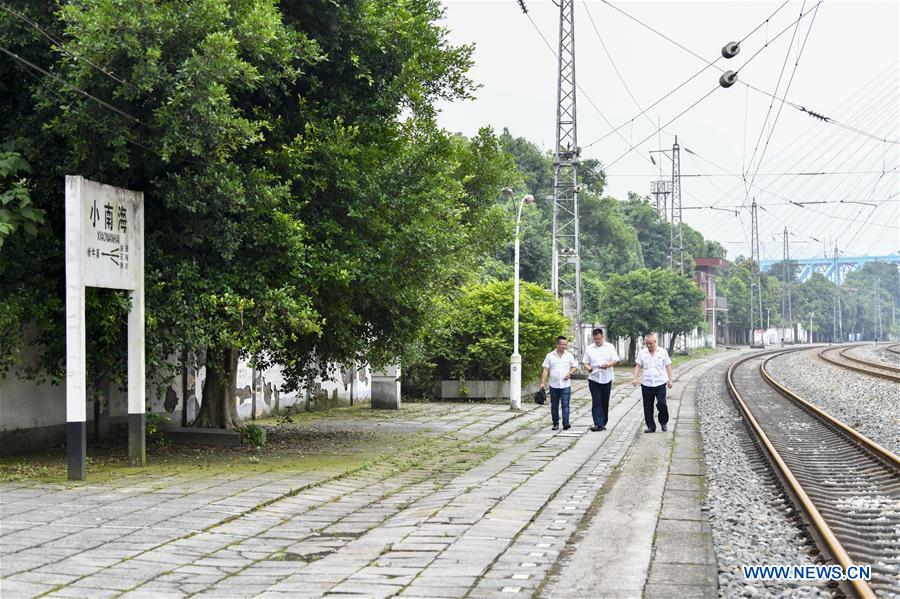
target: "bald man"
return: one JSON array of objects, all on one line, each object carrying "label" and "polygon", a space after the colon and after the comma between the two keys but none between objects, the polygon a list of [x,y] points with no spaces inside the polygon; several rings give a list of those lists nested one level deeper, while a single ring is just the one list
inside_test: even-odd
[{"label": "bald man", "polygon": [[644,433],[653,433],[656,429],[653,406],[655,399],[661,431],[666,431],[669,418],[666,401],[666,390],[672,388],[673,378],[671,360],[666,350],[657,346],[657,341],[654,335],[650,334],[645,337],[645,347],[641,350],[636,358],[632,381],[632,385],[636,387],[638,380],[638,375],[642,374],[641,387],[646,428]]}]

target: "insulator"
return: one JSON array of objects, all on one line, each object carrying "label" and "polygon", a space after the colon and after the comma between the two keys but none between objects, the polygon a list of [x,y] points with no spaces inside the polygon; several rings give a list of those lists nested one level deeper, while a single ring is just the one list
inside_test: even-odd
[{"label": "insulator", "polygon": [[729,70],[722,74],[719,80],[720,85],[724,88],[728,88],[732,86],[737,80],[737,73]]},{"label": "insulator", "polygon": [[735,56],[740,52],[740,47],[739,42],[732,41],[728,43],[724,46],[721,51],[723,57],[727,59],[733,58]]}]

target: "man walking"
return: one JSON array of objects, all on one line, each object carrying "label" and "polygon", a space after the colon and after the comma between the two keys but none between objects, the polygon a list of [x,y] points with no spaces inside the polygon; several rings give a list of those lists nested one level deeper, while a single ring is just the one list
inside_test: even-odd
[{"label": "man walking", "polygon": [[594,424],[590,430],[595,432],[605,430],[608,422],[608,413],[611,388],[614,375],[613,366],[619,361],[619,357],[613,345],[604,342],[604,331],[600,328],[595,328],[592,332],[594,343],[586,348],[583,359],[585,370],[589,373],[588,380],[589,388],[592,400],[592,416]]},{"label": "man walking", "polygon": [[567,351],[567,339],[564,335],[557,338],[556,349],[547,354],[543,363],[543,369],[541,377],[541,388],[544,390],[549,374],[551,404],[552,430],[559,430],[559,412],[560,402],[562,405],[562,422],[564,431],[570,428],[569,420],[570,412],[571,382],[571,375],[577,371],[577,363],[573,355]]},{"label": "man walking", "polygon": [[666,402],[666,389],[672,389],[673,380],[671,360],[666,350],[657,346],[655,335],[650,334],[645,337],[645,346],[639,353],[635,361],[635,366],[631,383],[636,387],[638,374],[642,371],[642,379],[641,386],[646,427],[644,433],[654,433],[656,429],[654,418],[653,405],[655,399],[658,411],[658,416],[662,431],[666,431],[669,418]]}]

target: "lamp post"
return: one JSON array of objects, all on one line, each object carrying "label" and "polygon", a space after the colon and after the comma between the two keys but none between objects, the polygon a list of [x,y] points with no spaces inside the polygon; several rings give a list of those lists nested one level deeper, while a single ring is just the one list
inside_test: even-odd
[{"label": "lamp post", "polygon": [[[513,352],[510,358],[510,410],[521,410],[521,356],[519,352],[519,301],[520,239],[520,229],[522,209],[525,203],[533,201],[533,196],[525,195],[518,203],[516,215],[516,222],[514,246],[514,304],[513,327]],[[511,198],[513,192],[508,188],[503,190],[504,195]]]}]

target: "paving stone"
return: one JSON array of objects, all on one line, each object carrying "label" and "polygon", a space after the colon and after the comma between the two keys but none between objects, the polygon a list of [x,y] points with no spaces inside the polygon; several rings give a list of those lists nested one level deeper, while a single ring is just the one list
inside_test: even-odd
[{"label": "paving stone", "polygon": [[[466,442],[491,442],[499,451],[488,458],[450,449],[404,472],[384,464],[330,481],[327,471],[297,475],[220,476],[198,479],[178,475],[150,482],[118,481],[111,485],[55,486],[0,485],[0,502],[33,502],[33,509],[15,513],[13,522],[0,527],[0,549],[11,536],[11,555],[35,569],[17,581],[6,568],[7,559],[4,551],[2,584],[31,581],[43,575],[65,584],[58,596],[104,596],[127,590],[126,596],[226,596],[299,597],[350,596],[457,597],[530,596],[542,582],[585,517],[595,498],[626,453],[640,425],[640,407],[633,399],[621,404],[631,388],[618,392],[614,401],[621,422],[619,430],[597,435],[587,433],[590,417],[586,388],[578,381],[573,399],[572,430],[563,435],[549,432],[547,410],[531,406],[517,414],[500,405],[452,406],[415,405],[401,415],[465,448]],[[673,475],[670,489],[696,492],[698,475]],[[678,456],[693,456],[697,446],[689,440],[674,445]],[[43,552],[45,547],[57,553],[48,562],[28,552]],[[688,498],[671,500],[672,509],[688,509]],[[27,534],[36,528],[50,530],[37,536],[40,546]],[[683,534],[706,534],[702,529],[680,529]]]}]

